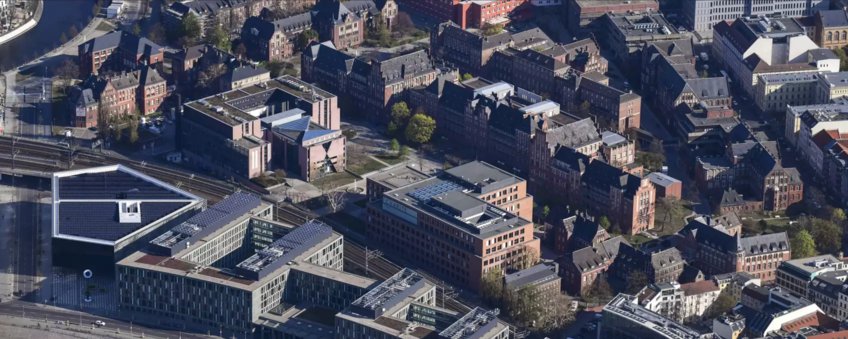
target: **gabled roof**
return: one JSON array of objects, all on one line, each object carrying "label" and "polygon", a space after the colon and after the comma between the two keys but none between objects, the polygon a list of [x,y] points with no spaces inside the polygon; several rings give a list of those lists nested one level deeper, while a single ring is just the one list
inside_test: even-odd
[{"label": "gabled roof", "polygon": [[589,157],[569,147],[561,147],[556,150],[553,159],[552,166],[561,169],[575,171],[584,172],[590,161]]},{"label": "gabled roof", "polygon": [[604,189],[618,189],[623,191],[625,196],[629,197],[633,197],[641,185],[641,178],[601,161],[596,160],[590,163],[581,179],[584,184]]},{"label": "gabled roof", "polygon": [[840,27],[844,27],[848,26],[848,13],[843,10],[820,10],[815,14],[821,21],[823,27],[826,28]]}]

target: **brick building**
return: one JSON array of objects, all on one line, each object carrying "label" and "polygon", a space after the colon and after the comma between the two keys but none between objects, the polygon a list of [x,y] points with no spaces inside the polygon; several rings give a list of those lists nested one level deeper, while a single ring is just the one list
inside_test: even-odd
[{"label": "brick building", "polygon": [[529,18],[532,14],[529,0],[495,0],[473,1],[449,0],[399,0],[398,2],[406,8],[408,12],[423,15],[441,21],[452,21],[456,23],[462,28],[480,28],[487,24],[506,24],[513,20]]},{"label": "brick building", "polygon": [[664,283],[677,282],[684,270],[685,263],[679,250],[675,248],[670,248],[658,251],[649,252],[632,246],[628,244],[622,244],[619,249],[617,257],[610,267],[608,274],[610,278],[626,284],[629,276],[636,272],[643,272],[647,278],[649,283]]},{"label": "brick building", "polygon": [[164,61],[164,52],[162,47],[146,38],[140,37],[124,31],[113,31],[102,36],[88,40],[78,46],[78,58],[80,74],[84,78],[92,74],[96,75],[105,70],[120,71],[130,71],[145,66],[153,66]]},{"label": "brick building", "polygon": [[350,106],[363,112],[371,118],[382,119],[386,117],[392,105],[405,99],[406,89],[427,86],[433,82],[441,71],[435,67],[424,50],[409,51],[386,57],[368,59],[347,54],[338,50],[332,43],[325,42],[320,44],[314,43],[305,50],[301,58],[301,77],[304,81],[316,84],[338,95],[348,102]]},{"label": "brick building", "polygon": [[344,137],[340,133],[339,111],[336,97],[289,76],[285,76],[243,88],[222,93],[185,104],[180,138],[184,155],[188,162],[223,176],[238,175],[250,178],[258,177],[276,166],[307,180],[312,180],[318,172],[339,172],[345,169]]},{"label": "brick building", "polygon": [[630,128],[641,128],[641,105],[642,101],[640,96],[631,92],[622,91],[609,85],[609,79],[601,73],[593,72],[578,74],[573,72],[557,79],[556,90],[561,103],[568,106],[569,111],[585,113],[581,111],[583,103],[588,103],[590,108],[587,114],[595,118],[599,124],[619,133],[623,133]]},{"label": "brick building", "polygon": [[73,115],[72,124],[77,127],[97,127],[101,118],[111,122],[110,118],[126,115],[147,115],[160,111],[160,107],[167,93],[166,82],[154,68],[142,68],[142,69],[126,73],[122,73],[110,76],[91,77],[71,91],[68,102],[72,109],[70,111]]},{"label": "brick building", "polygon": [[430,34],[430,47],[433,58],[444,61],[450,65],[458,68],[463,73],[470,73],[476,75],[483,75],[487,71],[486,66],[496,51],[500,51],[510,48],[520,51],[531,49],[547,49],[554,46],[552,41],[540,28],[535,28],[513,33],[505,31],[491,36],[484,36],[478,32],[473,32],[466,30],[452,22],[444,22],[435,27]]},{"label": "brick building", "polygon": [[[533,237],[532,215],[518,217],[517,212],[533,207],[524,190],[526,183],[522,180],[492,167],[477,163],[471,163],[453,168],[448,172],[384,193],[381,198],[368,204],[368,237],[385,251],[400,255],[426,268],[429,272],[461,286],[475,290],[479,289],[483,275],[493,268],[507,269],[513,266],[530,251],[539,251],[539,239]],[[494,180],[477,180],[488,177]],[[468,185],[477,182],[477,186]]]},{"label": "brick building", "polygon": [[561,265],[561,274],[563,278],[562,284],[565,291],[572,295],[581,295],[586,292],[598,283],[598,279],[606,279],[606,272],[616,259],[619,252],[619,248],[628,244],[622,236],[616,236],[616,237],[606,240],[597,245],[584,247],[567,254],[563,257]]},{"label": "brick building", "polygon": [[681,181],[663,173],[655,172],[646,176],[649,179],[656,189],[657,199],[662,198],[681,199],[682,195],[682,183]]},{"label": "brick building", "polygon": [[164,24],[170,29],[177,29],[186,15],[190,14],[196,17],[201,27],[201,34],[208,32],[211,27],[219,26],[228,32],[237,32],[248,18],[260,15],[264,9],[283,9],[292,13],[304,12],[315,5],[318,0],[193,0],[191,1],[178,1],[171,4],[163,11]]},{"label": "brick building", "polygon": [[608,13],[624,14],[631,13],[636,13],[659,12],[659,3],[655,0],[567,0],[567,20],[569,30],[575,34],[579,32],[584,28],[588,28],[597,19]]},{"label": "brick building", "polygon": [[647,178],[642,178],[628,173],[601,161],[592,161],[586,167],[585,171],[581,177],[582,205],[597,215],[606,215],[612,223],[618,224],[623,233],[634,234],[654,228],[654,208],[656,196],[656,190]]},{"label": "brick building", "polygon": [[706,274],[717,274],[735,272],[746,272],[765,282],[770,282],[776,280],[776,271],[780,263],[791,258],[791,251],[788,238],[785,232],[745,237],[726,233],[724,229],[699,224],[695,237],[697,244],[697,254],[694,264]]}]

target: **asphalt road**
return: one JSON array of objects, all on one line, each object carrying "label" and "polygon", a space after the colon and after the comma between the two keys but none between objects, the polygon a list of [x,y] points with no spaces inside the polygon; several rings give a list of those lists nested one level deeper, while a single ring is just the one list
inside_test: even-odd
[{"label": "asphalt road", "polygon": [[[92,330],[93,323],[97,320],[105,321],[106,326],[102,327],[95,327],[92,334],[96,334],[100,331],[113,335],[118,331],[124,334],[138,335],[142,332],[145,337],[168,338],[209,338],[213,336],[152,328],[140,325],[136,323],[95,316],[87,313],[71,312],[59,309],[37,306],[31,303],[18,301],[0,304],[0,316],[21,317],[40,320],[43,319],[51,326],[66,326],[70,328],[79,328],[81,322],[83,329]],[[68,323],[66,325],[59,324],[59,321]]]}]

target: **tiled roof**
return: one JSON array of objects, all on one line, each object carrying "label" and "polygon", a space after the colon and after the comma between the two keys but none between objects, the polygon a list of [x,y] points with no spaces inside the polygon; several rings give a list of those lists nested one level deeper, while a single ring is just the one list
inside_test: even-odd
[{"label": "tiled roof", "polygon": [[711,280],[705,280],[701,281],[689,283],[679,285],[686,296],[701,294],[712,292],[719,291],[719,288],[715,282]]},{"label": "tiled roof", "polygon": [[625,172],[620,169],[601,161],[596,160],[590,163],[581,179],[582,182],[588,185],[607,189],[612,188],[622,190],[626,197],[633,197],[641,185],[641,178]]},{"label": "tiled roof", "polygon": [[848,26],[848,14],[843,10],[819,10],[816,15],[816,16],[820,18],[823,28],[843,27]]}]

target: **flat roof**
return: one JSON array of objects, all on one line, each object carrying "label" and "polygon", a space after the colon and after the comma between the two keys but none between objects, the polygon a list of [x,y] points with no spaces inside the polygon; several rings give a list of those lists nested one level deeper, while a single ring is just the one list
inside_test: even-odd
[{"label": "flat roof", "polygon": [[222,122],[233,126],[258,119],[260,113],[265,111],[269,103],[275,103],[293,100],[301,100],[311,103],[336,96],[306,82],[291,76],[286,75],[258,83],[254,85],[217,94],[184,104],[196,111],[214,118]]},{"label": "flat roof", "polygon": [[448,169],[444,172],[453,177],[453,179],[464,183],[468,186],[474,187],[475,190],[482,194],[487,194],[518,183],[524,180],[503,170],[488,163],[479,161],[474,161]]},{"label": "flat roof", "polygon": [[[341,238],[340,234],[332,233],[331,237],[326,238],[305,251],[297,257],[293,259],[291,264],[282,265],[270,273],[258,279],[254,279],[239,275],[236,270],[228,268],[220,268],[209,266],[204,266],[174,257],[139,251],[132,254],[119,262],[118,265],[143,269],[192,278],[247,291],[252,291],[264,285],[268,280],[278,276],[282,273],[296,267],[300,270],[308,270],[315,269],[311,265],[300,262],[318,250]],[[347,277],[342,271],[339,277]]]},{"label": "flat roof", "polygon": [[402,218],[408,218],[397,213],[395,208],[388,207],[392,204],[401,204],[414,209],[422,213],[426,213],[438,218],[464,232],[475,237],[482,238],[508,231],[516,227],[522,227],[530,222],[473,196],[467,194],[470,190],[464,188],[462,184],[451,180],[437,177],[433,177],[413,184],[384,193],[383,201],[383,210]]},{"label": "flat roof", "polygon": [[760,74],[759,76],[764,83],[768,85],[791,83],[806,82],[817,82],[819,78],[819,73],[803,72],[793,72],[791,73],[776,73]]},{"label": "flat roof", "polygon": [[385,169],[367,176],[367,179],[377,182],[392,189],[394,189],[409,185],[426,179],[431,176],[418,170],[410,166],[404,164],[400,164],[395,166]]},{"label": "flat roof", "polygon": [[653,172],[646,177],[653,183],[660,186],[667,187],[673,184],[681,183],[681,181],[666,174],[658,172]]},{"label": "flat roof", "polygon": [[121,241],[161,225],[177,216],[198,208],[204,203],[203,199],[151,177],[122,165],[114,165],[54,173],[52,180],[52,236],[56,238],[112,246]]}]

